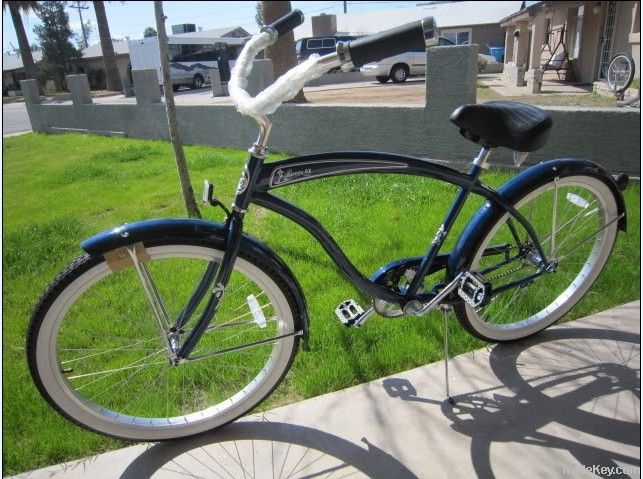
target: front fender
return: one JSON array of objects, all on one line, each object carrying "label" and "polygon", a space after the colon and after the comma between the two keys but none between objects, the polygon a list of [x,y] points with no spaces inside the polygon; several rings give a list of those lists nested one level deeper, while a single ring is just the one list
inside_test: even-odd
[{"label": "front fender", "polygon": [[[552,181],[557,177],[565,177],[580,174],[597,178],[601,180],[610,188],[616,200],[619,215],[623,215],[618,222],[619,229],[625,231],[626,227],[625,204],[622,193],[615,181],[603,168],[596,164],[584,159],[554,159],[536,165],[522,172],[501,186],[497,192],[508,204],[513,204],[521,198],[526,192],[541,186]],[[486,225],[495,223],[505,212],[501,206],[487,201],[477,212],[465,228],[450,256],[447,267],[447,272],[449,276],[455,275],[470,263],[476,246],[481,242],[487,229]]]},{"label": "front fender", "polygon": [[[213,245],[223,249],[225,244],[226,232],[225,225],[200,219],[174,218],[167,218],[128,223],[100,233],[83,241],[80,245],[84,251],[93,256],[102,255],[113,250],[135,244],[149,241],[198,239],[211,241]],[[242,234],[240,250],[244,251],[261,261],[267,264],[274,270],[278,272],[281,278],[292,292],[301,313],[300,317],[295,319],[295,327],[303,331],[304,347],[307,349],[309,325],[305,296],[297,280],[288,267],[279,256],[264,244],[246,234]]]}]

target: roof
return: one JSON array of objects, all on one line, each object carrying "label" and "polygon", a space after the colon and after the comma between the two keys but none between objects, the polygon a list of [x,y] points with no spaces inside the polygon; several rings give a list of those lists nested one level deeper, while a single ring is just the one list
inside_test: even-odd
[{"label": "roof", "polygon": [[[170,35],[169,37],[183,37],[187,38],[192,37],[208,37],[217,38],[229,36],[237,36],[246,37],[252,35],[240,26],[236,26],[234,27],[226,27],[220,28],[187,33]],[[239,30],[239,32],[235,31]]]},{"label": "roof", "polygon": [[[519,1],[463,1],[450,3],[437,4],[408,8],[401,8],[342,14],[336,16],[337,30],[352,35],[361,35],[375,33],[429,16],[433,16],[439,28],[493,24],[499,24],[502,19],[520,10],[523,2]],[[294,31],[296,39],[312,36],[312,21],[308,17],[303,25]]]},{"label": "roof", "polygon": [[[4,54],[2,62],[2,70],[5,71],[17,70],[23,67],[22,57],[19,55],[8,55]],[[102,49],[100,43],[97,43],[82,50],[82,54],[83,58],[98,58],[102,57]],[[115,55],[128,55],[129,53],[128,42],[124,40],[117,40],[112,42]],[[33,57],[35,63],[42,61],[42,52],[37,51],[32,53]]]},{"label": "roof", "polygon": [[[92,45],[87,48],[82,50],[82,54],[83,58],[94,58],[103,56],[101,45],[100,43],[95,43],[97,44]],[[129,54],[128,42],[124,40],[112,40],[113,49],[115,54],[118,55]]]},{"label": "roof", "polygon": [[[19,69],[23,67],[22,58],[20,55],[13,55],[3,54],[2,63],[2,67],[3,71],[8,71],[15,70]],[[42,60],[42,52],[36,51],[31,53],[34,61],[34,62],[38,62]]]},{"label": "roof", "polygon": [[[171,43],[181,43],[183,39],[194,41],[199,41],[203,40],[204,43],[232,34],[233,37],[244,36],[250,36],[250,33],[240,27],[236,26],[234,27],[226,27],[182,34],[170,35],[169,38],[179,40]],[[2,66],[3,71],[17,70],[23,67],[22,59],[20,55],[3,55]],[[81,51],[83,58],[98,58],[102,57],[102,49],[100,43],[96,43]],[[129,55],[129,49],[127,40],[112,40],[115,55]],[[33,52],[33,57],[35,62],[40,62],[42,59],[42,52]],[[241,44],[241,39],[238,43]]]},{"label": "roof", "polygon": [[544,2],[540,1],[524,1],[522,9],[511,14],[501,20],[501,25],[504,26],[508,22],[512,20],[516,21],[524,17],[528,17],[528,12],[532,10]]}]

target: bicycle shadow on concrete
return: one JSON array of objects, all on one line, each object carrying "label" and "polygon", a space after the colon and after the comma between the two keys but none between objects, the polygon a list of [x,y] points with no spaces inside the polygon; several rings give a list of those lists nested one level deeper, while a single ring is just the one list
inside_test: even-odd
[{"label": "bicycle shadow on concrete", "polygon": [[356,444],[332,434],[313,428],[267,420],[262,420],[236,422],[216,431],[181,440],[158,443],[136,458],[121,475],[121,479],[139,479],[153,477],[231,478],[264,477],[276,478],[357,477],[413,479],[418,478],[411,471],[390,455],[362,438],[362,444]]},{"label": "bicycle shadow on concrete", "polygon": [[[504,386],[454,396],[455,406],[444,400],[441,407],[453,430],[471,437],[471,460],[478,477],[494,478],[491,446],[500,443],[513,443],[568,451],[578,462],[578,468],[551,464],[546,467],[557,468],[559,475],[577,476],[582,468],[601,477],[631,477],[626,473],[618,475],[614,471],[633,471],[634,477],[639,475],[640,447],[640,334],[589,328],[555,328],[519,343],[495,345],[491,351],[489,361],[492,370]],[[392,377],[384,387],[390,395],[404,400],[435,403],[432,399],[418,397],[412,383]],[[511,460],[515,465],[516,477],[523,476],[526,471],[517,453]],[[527,454],[534,450],[525,448]],[[506,460],[502,467],[507,470]]]}]

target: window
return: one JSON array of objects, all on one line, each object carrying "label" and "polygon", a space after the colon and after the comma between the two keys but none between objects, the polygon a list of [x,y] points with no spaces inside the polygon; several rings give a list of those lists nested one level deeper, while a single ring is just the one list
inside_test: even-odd
[{"label": "window", "polygon": [[322,48],[322,39],[311,39],[307,41],[307,49],[317,49]]},{"label": "window", "polygon": [[442,30],[440,35],[457,45],[465,45],[470,43],[471,29],[465,30],[454,30],[446,31]]},{"label": "window", "polygon": [[187,62],[210,61],[216,61],[219,55],[218,50],[215,45],[182,45],[175,44],[169,45],[170,61],[175,62]]},{"label": "window", "polygon": [[551,17],[546,17],[548,18],[545,18],[544,28],[543,41],[543,45],[549,44],[549,40],[551,25]]},{"label": "window", "polygon": [[326,48],[334,48],[335,46],[335,39],[330,38],[328,39],[323,39],[323,47]]},{"label": "window", "polygon": [[234,46],[228,45],[227,47],[227,51],[228,59],[231,60],[236,60],[238,57],[243,47],[244,46],[238,45],[240,46]]}]

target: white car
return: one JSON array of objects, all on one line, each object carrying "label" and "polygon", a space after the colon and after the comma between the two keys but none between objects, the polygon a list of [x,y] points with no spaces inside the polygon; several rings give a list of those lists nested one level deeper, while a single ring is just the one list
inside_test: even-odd
[{"label": "white car", "polygon": [[[426,71],[426,52],[424,48],[423,49],[404,53],[391,57],[386,58],[376,62],[372,62],[364,65],[360,68],[360,72],[365,76],[374,77],[381,83],[385,83],[390,79],[395,83],[402,83],[410,76],[415,76],[424,75]],[[444,37],[439,37],[438,46],[456,45],[453,42]],[[489,59],[496,61],[488,55],[480,55],[489,61]]]}]

